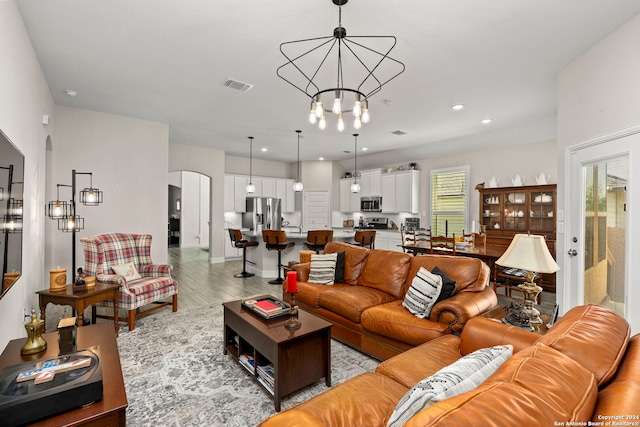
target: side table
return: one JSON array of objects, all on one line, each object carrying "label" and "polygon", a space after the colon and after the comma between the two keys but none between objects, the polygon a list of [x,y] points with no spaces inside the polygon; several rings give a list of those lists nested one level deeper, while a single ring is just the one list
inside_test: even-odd
[{"label": "side table", "polygon": [[76,323],[78,327],[83,326],[83,312],[88,306],[109,300],[113,300],[114,314],[114,325],[116,336],[118,333],[118,319],[119,284],[96,283],[94,287],[90,288],[86,291],[73,293],[73,285],[67,285],[65,289],[53,291],[48,289],[36,292],[39,296],[39,302],[42,319],[46,321],[45,316],[46,304],[51,303],[61,305],[69,305],[73,307],[77,314],[77,319]]},{"label": "side table", "polygon": [[[484,317],[501,321],[506,316],[505,305],[499,305],[494,308],[480,315],[480,317]],[[544,323],[540,324],[531,324],[534,330],[531,332],[541,335],[545,335],[548,330],[547,323],[549,323],[551,316],[548,314],[540,314],[540,317]]]}]

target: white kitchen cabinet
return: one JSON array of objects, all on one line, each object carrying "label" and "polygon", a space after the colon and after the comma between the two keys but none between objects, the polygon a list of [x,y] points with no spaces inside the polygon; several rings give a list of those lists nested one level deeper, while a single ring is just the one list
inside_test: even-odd
[{"label": "white kitchen cabinet", "polygon": [[363,197],[381,196],[382,178],[382,170],[370,170],[368,171],[361,171],[361,175],[359,179],[359,182],[361,186],[360,196]]},{"label": "white kitchen cabinet", "polygon": [[360,212],[360,201],[361,193],[352,193],[350,187],[353,182],[353,178],[346,178],[340,180],[340,212]]},{"label": "white kitchen cabinet", "polygon": [[244,176],[234,176],[234,207],[233,211],[240,213],[246,212],[246,187],[248,183],[248,177]]},{"label": "white kitchen cabinet", "polygon": [[230,175],[224,175],[224,212],[235,212],[234,198],[235,192],[234,176]]},{"label": "white kitchen cabinet", "polygon": [[293,187],[294,180],[290,179],[276,179],[276,193],[275,197],[281,199],[282,211],[284,213],[291,213],[295,211],[295,193]]},{"label": "white kitchen cabinet", "polygon": [[411,170],[385,174],[382,175],[382,211],[388,213],[396,213],[398,212],[419,214],[419,192],[420,172],[416,170]]},{"label": "white kitchen cabinet", "polygon": [[402,244],[402,237],[400,232],[391,232],[389,233],[388,242],[388,249],[393,251],[402,252],[403,252],[403,250],[401,246]]},{"label": "white kitchen cabinet", "polygon": [[277,197],[276,184],[278,180],[274,178],[261,178],[261,197],[273,197],[273,198]]}]

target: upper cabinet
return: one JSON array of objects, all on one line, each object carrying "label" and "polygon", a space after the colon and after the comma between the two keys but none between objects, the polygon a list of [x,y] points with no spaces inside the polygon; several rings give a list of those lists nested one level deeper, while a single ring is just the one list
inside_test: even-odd
[{"label": "upper cabinet", "polygon": [[555,240],[556,208],[556,184],[551,185],[528,186],[497,188],[487,188],[480,190],[480,212],[481,224],[485,225],[488,235],[510,237],[517,233],[525,233],[529,232],[546,236],[549,240]]},{"label": "upper cabinet", "polygon": [[257,190],[252,194],[246,194],[246,187],[249,182],[249,177],[242,175],[225,175],[224,182],[225,187],[224,202],[224,211],[242,213],[246,211],[246,197],[273,197],[282,199],[282,213],[290,213],[295,211],[295,197],[293,189],[294,180],[290,179],[261,177],[252,176],[251,180]]},{"label": "upper cabinet", "polygon": [[360,197],[382,196],[382,171],[379,169],[375,170],[361,171],[359,181],[361,188],[360,193]]},{"label": "upper cabinet", "polygon": [[361,193],[351,193],[351,185],[355,180],[352,178],[345,178],[340,180],[340,212],[356,212],[360,211],[360,203]]},{"label": "upper cabinet", "polygon": [[382,199],[382,212],[387,213],[419,213],[419,193],[420,171],[416,170],[404,171],[382,174],[382,187],[381,191]]}]

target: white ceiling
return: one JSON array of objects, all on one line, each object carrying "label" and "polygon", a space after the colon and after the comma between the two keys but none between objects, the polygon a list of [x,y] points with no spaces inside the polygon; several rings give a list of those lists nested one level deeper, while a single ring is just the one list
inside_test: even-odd
[{"label": "white ceiling", "polygon": [[[307,122],[309,98],[276,76],[276,68],[286,62],[279,50],[281,42],[331,35],[338,22],[338,7],[329,0],[45,0],[16,0],[57,105],[77,107],[169,123],[171,143],[213,147],[237,156],[248,156],[248,136],[254,136],[254,157],[287,162],[296,161],[296,129],[302,129],[301,160],[346,160],[353,156],[342,152],[353,148],[351,120],[346,120],[346,130],[340,134],[335,128],[335,117],[328,117],[328,126],[323,132]],[[359,131],[358,146],[368,148],[367,157],[359,156],[362,167],[411,160],[416,153],[425,156],[461,150],[548,140],[556,137],[556,75],[559,70],[640,11],[640,0],[350,0],[342,9],[342,22],[349,35],[396,35],[397,45],[390,55],[405,64],[407,70],[370,99],[371,121]],[[229,77],[255,86],[246,93],[221,85]],[[466,107],[456,113],[450,107],[459,102]],[[64,94],[69,89],[79,92],[75,99]],[[479,123],[484,118],[494,119],[488,126]],[[398,129],[407,133],[401,137],[390,133]]]}]

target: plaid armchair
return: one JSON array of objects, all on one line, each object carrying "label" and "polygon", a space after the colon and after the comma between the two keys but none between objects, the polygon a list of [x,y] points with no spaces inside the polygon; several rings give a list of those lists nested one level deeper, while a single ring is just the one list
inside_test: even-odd
[{"label": "plaid armchair", "polygon": [[[87,275],[95,276],[97,282],[120,284],[120,298],[118,303],[120,308],[128,310],[128,318],[118,317],[118,321],[127,322],[130,330],[135,330],[135,319],[165,306],[172,305],[173,313],[177,311],[178,282],[171,277],[172,266],[168,265],[154,265],[150,257],[152,236],[148,234],[135,234],[109,233],[80,239],[84,249],[85,264],[84,271]],[[129,280],[124,276],[116,274],[112,267],[121,266],[128,263],[133,263],[141,278]],[[111,318],[103,315],[96,315],[95,305],[93,311],[94,317]],[[149,305],[154,305],[142,311],[141,307]],[[170,296],[172,301],[166,301]]]}]

